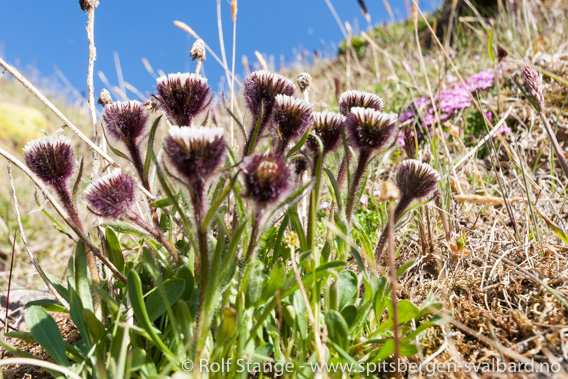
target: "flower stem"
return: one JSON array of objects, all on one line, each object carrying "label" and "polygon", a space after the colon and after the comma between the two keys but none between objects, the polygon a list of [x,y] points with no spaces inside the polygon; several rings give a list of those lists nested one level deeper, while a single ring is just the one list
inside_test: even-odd
[{"label": "flower stem", "polygon": [[321,182],[322,170],[323,159],[325,158],[325,154],[323,152],[319,152],[313,166],[312,173],[312,177],[314,177],[315,181],[314,187],[311,193],[309,208],[308,213],[307,238],[308,248],[313,251],[314,247],[315,239],[314,237],[315,233],[315,221],[317,210],[317,205],[319,198],[320,186]]},{"label": "flower stem", "polygon": [[153,237],[157,241],[168,251],[174,262],[179,267],[182,263],[176,248],[172,246],[164,234],[158,229],[153,227],[143,220],[136,212],[131,212],[125,217],[140,227]]},{"label": "flower stem", "polygon": [[393,212],[389,212],[389,222],[383,231],[374,252],[377,268],[380,263],[381,258],[385,243],[386,243],[388,234],[388,228],[391,221],[395,224],[413,200],[407,197],[403,196],[400,199]]},{"label": "flower stem", "polygon": [[352,179],[351,186],[347,197],[346,206],[346,217],[349,224],[351,223],[351,219],[355,201],[359,192],[359,188],[360,182],[362,178],[365,173],[370,156],[370,152],[364,149],[360,151],[357,167]]}]

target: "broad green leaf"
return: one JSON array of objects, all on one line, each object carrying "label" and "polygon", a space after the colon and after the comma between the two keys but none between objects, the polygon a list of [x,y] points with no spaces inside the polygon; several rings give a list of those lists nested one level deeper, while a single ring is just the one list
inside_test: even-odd
[{"label": "broad green leaf", "polygon": [[195,285],[195,280],[193,274],[189,268],[184,265],[176,272],[175,277],[184,280],[185,282],[184,290],[180,298],[187,301],[191,298],[193,289]]},{"label": "broad green leaf", "polygon": [[335,283],[334,283],[339,289],[338,307],[338,311],[341,311],[346,306],[350,304],[354,304],[358,296],[358,291],[359,283],[358,278],[356,273],[350,270],[345,270],[340,272]]},{"label": "broad green leaf", "polygon": [[[166,280],[162,283],[163,291],[158,288],[155,289],[148,298],[145,303],[145,307],[148,313],[149,320],[152,322],[165,313],[167,309],[167,303],[171,306],[184,294],[185,282],[183,279],[174,278]],[[166,294],[168,298],[163,298],[162,293]]]},{"label": "broad green leaf", "polygon": [[354,306],[356,305],[347,305],[341,310],[341,314],[345,320],[349,328],[350,327],[351,327],[356,319],[358,311],[357,307]]},{"label": "broad green leaf", "polygon": [[274,266],[270,275],[268,282],[264,288],[263,294],[262,296],[262,300],[266,301],[275,294],[277,290],[281,288],[284,283],[286,275],[286,269],[283,262],[280,259]]},{"label": "broad green leaf", "polygon": [[75,288],[82,302],[84,308],[88,309],[93,310],[93,306],[92,297],[90,290],[87,261],[85,246],[84,241],[79,241],[76,246],[75,255],[75,265],[74,269],[75,279]]},{"label": "broad green leaf", "polygon": [[112,228],[107,226],[105,229],[105,245],[107,249],[107,253],[110,260],[120,272],[124,272],[124,259],[120,242],[116,233]]},{"label": "broad green leaf", "polygon": [[32,306],[39,306],[48,311],[53,312],[68,312],[68,311],[59,301],[50,299],[43,299],[41,300],[37,300],[26,303],[25,307],[28,308]]},{"label": "broad green leaf", "polygon": [[159,116],[154,122],[151,128],[148,139],[147,146],[147,152],[143,170],[143,179],[148,180],[152,154],[148,153],[151,151],[153,152],[153,147],[156,131],[162,116]]},{"label": "broad green leaf", "polygon": [[333,342],[337,344],[341,349],[346,350],[348,346],[349,342],[349,329],[347,324],[344,318],[339,312],[331,310],[326,314],[325,319],[325,323],[327,327],[328,333],[328,338]]},{"label": "broad green leaf", "polygon": [[34,306],[29,308],[25,315],[25,323],[34,338],[54,360],[58,364],[65,367],[69,367],[69,363],[65,351],[65,345],[59,328],[54,320],[44,308]]}]

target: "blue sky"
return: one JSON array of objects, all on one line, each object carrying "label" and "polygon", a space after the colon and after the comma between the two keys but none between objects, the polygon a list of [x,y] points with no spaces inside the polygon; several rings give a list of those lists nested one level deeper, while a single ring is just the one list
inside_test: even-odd
[{"label": "blue sky", "polygon": [[[165,72],[193,71],[195,63],[190,60],[188,53],[194,39],[173,24],[173,20],[181,20],[192,27],[220,57],[216,0],[100,0],[101,4],[96,10],[95,39],[98,54],[95,66],[95,90],[97,94],[104,85],[97,74],[101,70],[113,85],[118,85],[113,53],[118,53],[125,81],[131,84],[144,94],[152,91],[155,80],[144,67],[141,58],[147,58],[156,72],[159,68]],[[88,17],[81,11],[77,0],[0,0],[0,56],[21,68],[34,67],[42,77],[56,77],[57,68],[81,94],[86,92],[87,41],[85,27]],[[256,62],[254,51],[274,56],[277,63],[283,58],[289,62],[303,49],[310,52],[317,50],[334,54],[343,35],[324,0],[240,0],[238,4],[236,74],[242,73],[241,59],[245,54],[251,63]],[[368,29],[368,25],[360,10],[357,0],[331,0],[342,20],[350,23],[355,31]],[[232,46],[232,22],[229,0],[221,0],[223,27],[227,58],[230,63]],[[223,70],[210,54],[203,66],[213,90],[219,91]],[[374,26],[390,18],[381,0],[365,0]],[[406,0],[389,0],[397,18],[406,18]],[[440,0],[421,0],[423,9],[431,10]],[[128,93],[129,98],[137,98],[133,93]]]}]

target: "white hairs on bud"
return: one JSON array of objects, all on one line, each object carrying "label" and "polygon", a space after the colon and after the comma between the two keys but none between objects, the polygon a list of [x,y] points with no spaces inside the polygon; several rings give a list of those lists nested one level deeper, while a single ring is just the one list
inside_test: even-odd
[{"label": "white hairs on bud", "polygon": [[97,187],[98,188],[105,186],[110,186],[113,181],[123,174],[122,169],[118,168],[112,169],[112,171],[101,177],[97,180],[89,185],[84,192],[85,195],[88,196],[98,191]]},{"label": "white hairs on bud", "polygon": [[207,78],[201,76],[201,75],[193,73],[181,73],[172,73],[167,75],[163,75],[158,78],[157,81],[158,84],[166,85],[170,81],[179,80],[183,84],[187,81],[197,81],[203,84],[207,84]]},{"label": "white hairs on bud", "polygon": [[222,127],[208,127],[186,126],[171,126],[169,130],[169,135],[173,138],[178,140],[182,140],[186,145],[190,145],[192,142],[203,141],[210,142],[214,142],[218,139],[223,138],[225,131]]},{"label": "white hairs on bud", "polygon": [[433,177],[438,181],[441,179],[440,174],[436,170],[426,163],[419,161],[415,159],[406,159],[401,164],[401,169],[411,169],[414,171],[418,171]]},{"label": "white hairs on bud", "polygon": [[71,145],[71,140],[67,137],[63,135],[52,135],[48,136],[45,136],[31,141],[27,143],[23,150],[26,155],[33,150],[48,144],[53,145],[58,145],[62,144]]},{"label": "white hairs on bud", "polygon": [[395,123],[398,119],[398,115],[394,113],[386,113],[369,108],[355,107],[351,109],[351,114],[354,114],[360,121],[365,122],[370,122],[378,126]]}]

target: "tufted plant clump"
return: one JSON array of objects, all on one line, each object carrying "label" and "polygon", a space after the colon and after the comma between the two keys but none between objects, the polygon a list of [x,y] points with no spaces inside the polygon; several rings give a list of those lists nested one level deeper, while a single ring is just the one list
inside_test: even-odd
[{"label": "tufted plant clump", "polygon": [[[387,341],[394,332],[392,286],[372,266],[358,265],[359,273],[347,269],[348,244],[363,239],[357,220],[358,194],[366,191],[363,178],[375,168],[372,158],[397,145],[389,144],[397,130],[396,115],[383,112],[384,104],[378,95],[350,90],[342,96],[337,109],[316,111],[311,75],[304,73],[296,78],[303,98],[294,98],[295,86],[286,76],[258,70],[244,80],[243,98],[248,110],[243,117],[251,122],[242,150],[228,145],[225,136],[230,124],[211,107],[213,95],[206,79],[197,74],[181,73],[158,77],[155,93],[146,104],[136,101],[112,101],[109,91],[101,91],[102,116],[100,122],[112,154],[131,162],[123,167],[110,156],[100,156],[109,164],[87,177],[80,168],[74,185],[70,185],[76,161],[69,137],[51,136],[30,142],[23,151],[29,171],[57,195],[53,205],[62,204],[63,221],[49,215],[76,245],[76,254],[69,264],[66,285],[46,276],[46,284],[57,300],[31,304],[27,321],[30,332],[24,338],[39,342],[56,364],[82,377],[167,377],[186,369],[187,361],[216,363],[260,357],[292,364],[290,375],[309,377],[307,362],[349,359],[363,361],[396,351]],[[405,184],[397,216],[417,197],[426,197],[434,185],[423,183],[429,172],[404,162],[396,185]],[[408,302],[399,341],[406,351],[414,352],[420,330],[409,327],[424,325],[433,303],[429,300],[420,308]],[[66,345],[47,309],[68,312],[81,341]],[[332,172],[342,158],[351,185],[343,192]],[[196,41],[190,54],[200,69],[205,58],[204,41]],[[255,370],[241,372],[236,365],[219,375],[211,373],[210,377],[245,377]],[[367,336],[376,342],[361,351],[357,348]],[[347,161],[345,145],[357,154],[356,161]],[[330,196],[337,209],[319,206],[323,200],[330,205]],[[364,235],[368,249],[375,237]],[[37,319],[52,327],[39,329]],[[354,252],[352,262],[364,262]],[[195,370],[192,377],[201,378],[203,373]],[[103,276],[87,278],[88,271]],[[49,203],[43,206],[47,215],[51,209]]]}]

